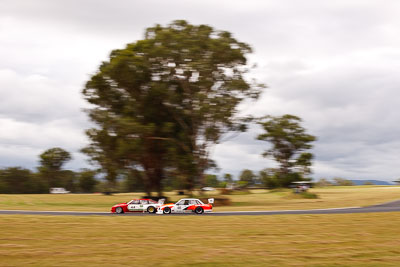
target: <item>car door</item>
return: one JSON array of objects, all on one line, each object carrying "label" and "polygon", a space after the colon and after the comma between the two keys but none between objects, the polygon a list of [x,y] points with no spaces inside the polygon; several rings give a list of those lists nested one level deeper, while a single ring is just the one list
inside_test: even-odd
[{"label": "car door", "polygon": [[186,208],[189,207],[189,200],[180,200],[180,201],[176,203],[174,208],[176,208],[172,210],[177,213],[182,213],[186,212]]},{"label": "car door", "polygon": [[148,200],[140,200],[139,210],[142,211],[147,209],[149,203]]},{"label": "car door", "polygon": [[129,211],[140,211],[140,201],[138,200],[132,200],[128,205],[128,207],[127,207]]},{"label": "car door", "polygon": [[187,209],[187,212],[193,212],[196,207],[200,205],[200,202],[197,200],[190,200],[189,203],[189,209]]}]

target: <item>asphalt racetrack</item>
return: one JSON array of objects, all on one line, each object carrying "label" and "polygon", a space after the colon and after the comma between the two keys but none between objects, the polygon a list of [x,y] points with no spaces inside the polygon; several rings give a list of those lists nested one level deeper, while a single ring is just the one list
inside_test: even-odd
[{"label": "asphalt racetrack", "polygon": [[294,214],[337,214],[360,213],[385,212],[400,212],[400,200],[390,202],[366,207],[356,207],[340,208],[324,209],[302,210],[292,210],[270,211],[241,211],[219,212],[206,213],[199,215],[193,213],[175,214],[161,215],[137,212],[137,213],[114,214],[109,212],[84,212],[62,211],[37,211],[15,210],[0,210],[0,215],[12,214],[17,215],[66,215],[87,216],[91,216],[95,215],[100,216],[238,216],[245,215],[249,216],[260,215],[271,215]]}]

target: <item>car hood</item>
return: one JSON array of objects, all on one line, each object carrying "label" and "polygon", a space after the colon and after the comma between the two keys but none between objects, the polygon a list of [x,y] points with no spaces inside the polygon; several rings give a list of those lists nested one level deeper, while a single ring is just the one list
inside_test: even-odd
[{"label": "car hood", "polygon": [[164,204],[159,207],[164,207],[168,206],[175,205],[175,203],[167,203],[169,204]]},{"label": "car hood", "polygon": [[119,203],[121,204],[117,204],[112,207],[126,206],[128,204],[126,203]]}]

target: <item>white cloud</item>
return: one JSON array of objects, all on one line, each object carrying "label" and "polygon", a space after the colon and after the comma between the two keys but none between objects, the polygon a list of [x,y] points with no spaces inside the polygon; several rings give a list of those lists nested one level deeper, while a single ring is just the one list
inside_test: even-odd
[{"label": "white cloud", "polygon": [[[55,147],[61,147],[76,154],[87,142],[83,129],[90,124],[85,114],[80,110],[87,105],[80,95],[80,88],[57,81],[52,80],[44,75],[32,74],[26,76],[20,75],[10,69],[0,69],[0,167],[19,165],[30,168],[37,167],[38,155],[48,148]],[[84,161],[77,164],[77,156],[71,166],[87,166]]]},{"label": "white cloud", "polygon": [[[316,1],[215,1],[207,0],[199,2],[177,0],[167,1],[137,1],[123,0],[116,2],[96,0],[76,1],[54,1],[50,0],[22,1],[3,0],[0,4],[0,108],[0,167],[15,165],[35,167],[38,154],[51,146],[61,146],[74,153],[75,160],[68,165],[72,168],[87,166],[78,150],[88,142],[83,132],[90,124],[81,109],[87,105],[82,98],[81,90],[85,82],[111,50],[123,47],[127,43],[141,38],[145,28],[158,23],[167,23],[175,19],[186,19],[195,24],[202,23],[233,32],[235,37],[252,45],[255,51],[250,60],[260,66],[251,74],[269,85],[260,102],[243,105],[243,112],[258,115],[291,113],[302,117],[309,133],[319,136],[313,151],[316,155],[315,177],[345,176],[349,178],[379,178],[387,180],[397,177],[397,160],[400,155],[398,138],[400,130],[397,108],[400,104],[398,86],[400,82],[397,72],[400,66],[400,37],[396,31],[400,26],[398,14],[400,2],[388,0],[383,6],[382,1]],[[259,130],[255,127],[250,133],[244,134],[215,148],[214,156],[223,172],[236,173],[245,168],[257,171],[274,163],[260,157],[265,144],[253,140]]]}]

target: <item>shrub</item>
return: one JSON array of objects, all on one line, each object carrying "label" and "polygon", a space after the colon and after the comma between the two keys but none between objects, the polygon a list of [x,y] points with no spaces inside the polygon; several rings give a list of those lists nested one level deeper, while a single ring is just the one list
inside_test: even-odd
[{"label": "shrub", "polygon": [[332,186],[333,184],[331,182],[324,178],[321,178],[317,183],[316,181],[315,186],[320,187]]},{"label": "shrub", "polygon": [[299,194],[296,194],[302,197],[302,198],[309,199],[317,199],[319,198],[317,194],[308,192],[303,192]]},{"label": "shrub", "polygon": [[227,182],[223,181],[224,182],[220,182],[219,185],[220,188],[226,188],[227,186]]},{"label": "shrub", "polygon": [[237,183],[239,188],[244,188],[248,186],[248,182],[246,181],[238,181],[238,183]]},{"label": "shrub", "polygon": [[340,186],[352,186],[355,184],[351,181],[343,178],[338,177],[334,178],[335,184],[335,185]]},{"label": "shrub", "polygon": [[317,194],[308,192],[297,193],[291,192],[293,193],[285,194],[283,197],[283,198],[288,199],[317,199],[320,197]]},{"label": "shrub", "polygon": [[232,190],[230,189],[224,188],[220,188],[222,189],[219,189],[220,194],[224,195],[228,195],[232,193]]}]

